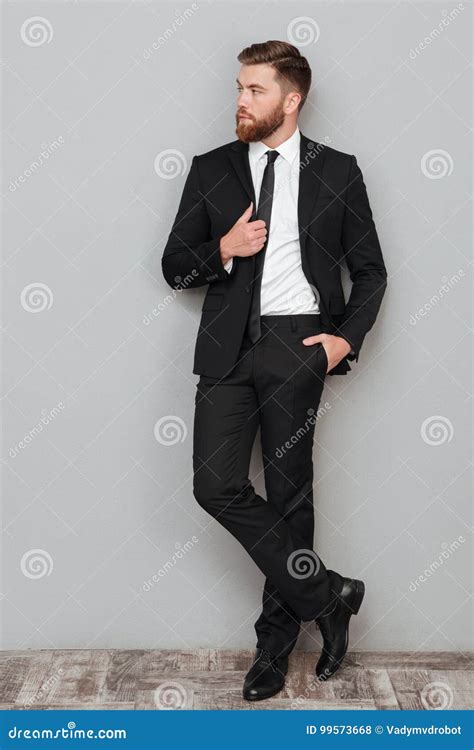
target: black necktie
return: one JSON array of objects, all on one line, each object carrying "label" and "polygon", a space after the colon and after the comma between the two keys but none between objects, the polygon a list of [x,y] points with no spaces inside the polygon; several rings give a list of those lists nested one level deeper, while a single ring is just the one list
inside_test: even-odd
[{"label": "black necktie", "polygon": [[272,209],[274,186],[274,163],[280,152],[273,150],[269,150],[266,152],[267,158],[267,165],[265,166],[259,198],[259,202],[256,219],[265,221],[267,232],[265,244],[261,250],[256,254],[255,261],[255,271],[252,286],[252,295],[251,304],[248,321],[248,334],[253,344],[261,337],[260,311],[261,307],[260,302],[261,283],[266,250],[270,232],[270,222]]}]

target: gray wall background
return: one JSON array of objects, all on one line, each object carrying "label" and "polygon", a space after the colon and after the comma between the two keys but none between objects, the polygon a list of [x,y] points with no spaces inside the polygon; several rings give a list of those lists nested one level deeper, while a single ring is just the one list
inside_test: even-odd
[{"label": "gray wall background", "polygon": [[[195,647],[253,647],[264,577],[236,541],[196,504],[191,491],[192,423],[196,378],[190,371],[204,288],[172,296],[161,275],[160,259],[192,157],[233,139],[238,51],[250,43],[278,37],[298,44],[313,66],[314,88],[299,122],[306,136],[357,156],[362,168],[389,273],[389,285],[376,326],[367,337],[358,363],[347,377],[328,377],[323,398],[328,411],[317,425],[315,453],[316,548],[329,566],[367,580],[367,603],[351,627],[353,649],[469,650],[470,646],[470,422],[470,305],[471,7],[466,3],[227,3],[40,2],[3,4],[3,360],[2,648]],[[260,492],[264,492],[258,439],[250,471]],[[319,636],[307,622],[298,646],[319,649]]]}]

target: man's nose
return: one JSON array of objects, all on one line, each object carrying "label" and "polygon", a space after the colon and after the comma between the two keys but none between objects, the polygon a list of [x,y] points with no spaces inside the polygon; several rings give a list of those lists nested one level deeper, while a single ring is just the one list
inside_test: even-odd
[{"label": "man's nose", "polygon": [[246,92],[241,92],[238,97],[237,102],[238,107],[244,111],[246,114],[246,107],[248,103],[248,96],[244,93]]}]

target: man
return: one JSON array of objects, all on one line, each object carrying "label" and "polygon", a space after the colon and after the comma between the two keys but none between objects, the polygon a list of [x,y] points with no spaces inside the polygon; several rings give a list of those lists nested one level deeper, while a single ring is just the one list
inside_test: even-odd
[{"label": "man", "polygon": [[[364,595],[364,583],[327,569],[313,550],[314,521],[312,452],[315,422],[326,374],[344,374],[351,369],[348,360],[358,360],[363,340],[376,319],[386,287],[387,275],[361,172],[355,157],[311,141],[297,128],[298,117],[311,86],[311,69],[297,48],[285,42],[272,41],[247,47],[240,54],[236,123],[237,140],[193,158],[177,214],[162,257],[163,275],[170,286],[179,289],[208,285],[197,338],[193,372],[200,375],[196,391],[193,446],[194,494],[197,502],[241,543],[266,577],[262,611],[255,624],[257,643],[255,659],[244,683],[243,694],[248,701],[269,698],[284,687],[289,655],[297,640],[301,621],[315,620],[323,637],[323,650],[315,669],[318,679],[327,679],[339,668],[347,650],[350,617],[358,611]],[[260,424],[266,498],[257,495],[248,475],[251,451]],[[339,268],[345,260],[353,283],[346,305]]]}]

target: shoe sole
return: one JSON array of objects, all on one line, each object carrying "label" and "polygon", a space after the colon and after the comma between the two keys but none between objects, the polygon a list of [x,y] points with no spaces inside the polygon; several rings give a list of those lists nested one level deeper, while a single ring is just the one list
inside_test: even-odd
[{"label": "shoe sole", "polygon": [[253,702],[261,700],[266,700],[272,697],[283,690],[285,686],[283,684],[283,686],[279,688],[273,692],[267,695],[263,696],[248,697],[244,696],[243,697],[244,700]]}]

